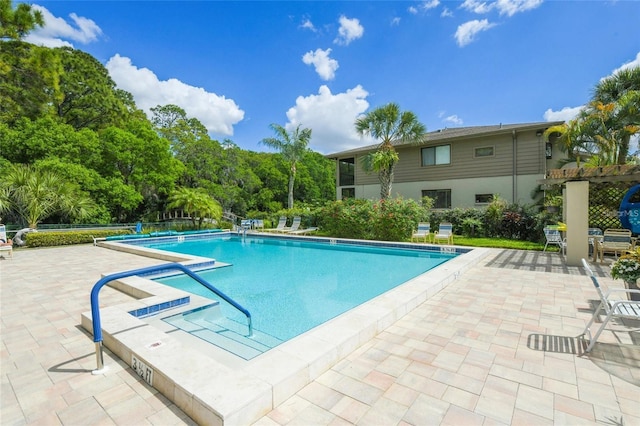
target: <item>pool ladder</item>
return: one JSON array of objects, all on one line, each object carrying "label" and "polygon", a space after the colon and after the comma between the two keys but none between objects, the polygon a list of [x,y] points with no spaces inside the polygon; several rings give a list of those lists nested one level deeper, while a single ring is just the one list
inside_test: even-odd
[{"label": "pool ladder", "polygon": [[99,305],[99,291],[103,286],[112,281],[132,276],[153,274],[157,272],[169,270],[180,270],[208,289],[213,292],[246,316],[248,325],[248,337],[253,336],[252,318],[250,312],[225,294],[203,279],[186,266],[178,263],[171,263],[152,266],[129,271],[125,271],[108,275],[99,280],[93,287],[91,293],[91,308],[93,332],[96,351],[97,369],[91,372],[94,374],[100,374],[105,371],[103,353],[103,341]]}]

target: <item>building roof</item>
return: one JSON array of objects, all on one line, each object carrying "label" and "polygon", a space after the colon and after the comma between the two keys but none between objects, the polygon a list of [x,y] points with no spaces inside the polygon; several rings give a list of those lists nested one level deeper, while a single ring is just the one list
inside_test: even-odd
[{"label": "building roof", "polygon": [[[543,131],[551,126],[563,124],[563,120],[553,122],[540,122],[513,124],[503,124],[484,126],[459,127],[439,129],[425,134],[422,143],[437,141],[444,141],[505,133],[517,132],[535,130]],[[374,144],[326,155],[326,157],[333,158],[342,157],[349,155],[377,150],[378,144]],[[414,144],[410,142],[397,141],[392,144],[397,147]]]}]

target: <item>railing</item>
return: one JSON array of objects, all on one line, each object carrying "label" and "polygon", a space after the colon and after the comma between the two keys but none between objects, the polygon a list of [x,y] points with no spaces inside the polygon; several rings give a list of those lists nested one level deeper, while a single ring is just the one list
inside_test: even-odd
[{"label": "railing", "polygon": [[144,275],[167,270],[180,270],[213,292],[241,312],[247,317],[249,336],[253,336],[252,320],[250,312],[216,288],[200,277],[184,265],[177,263],[171,263],[152,266],[129,271],[125,271],[108,275],[99,280],[93,287],[91,293],[91,307],[94,341],[96,345],[96,350],[97,370],[93,371],[93,374],[100,374],[104,369],[104,363],[102,349],[102,332],[98,298],[100,289],[106,284],[112,281],[123,278],[138,275]]}]

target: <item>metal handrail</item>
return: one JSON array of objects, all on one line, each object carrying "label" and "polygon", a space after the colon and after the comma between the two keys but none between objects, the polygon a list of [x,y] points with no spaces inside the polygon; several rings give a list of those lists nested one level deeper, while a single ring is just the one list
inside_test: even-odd
[{"label": "metal handrail", "polygon": [[102,335],[98,296],[101,288],[106,284],[112,281],[123,278],[132,276],[149,274],[160,271],[165,271],[169,269],[175,269],[180,270],[217,295],[244,314],[247,318],[248,322],[249,337],[253,335],[252,319],[249,311],[219,290],[200,277],[187,267],[178,263],[171,263],[158,265],[127,271],[120,272],[108,275],[100,279],[93,287],[91,293],[91,307],[94,341],[96,345],[96,350],[97,370],[93,371],[94,374],[99,374],[103,371],[104,367],[102,348]]}]

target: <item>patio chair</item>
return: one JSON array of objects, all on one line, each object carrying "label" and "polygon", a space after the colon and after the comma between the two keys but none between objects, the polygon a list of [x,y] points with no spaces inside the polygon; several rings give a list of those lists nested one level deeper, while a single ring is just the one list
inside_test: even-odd
[{"label": "patio chair", "polygon": [[254,229],[260,231],[264,231],[264,223],[263,219],[257,219],[253,221],[253,225]]},{"label": "patio chair", "polygon": [[[589,339],[589,343],[584,352],[590,352],[597,341],[598,338],[608,323],[612,318],[640,320],[640,301],[630,300],[616,300],[610,297],[611,293],[618,292],[630,294],[635,293],[640,293],[640,290],[622,289],[611,289],[604,294],[597,279],[586,260],[582,258],[582,263],[586,271],[593,283],[600,299],[600,303],[594,312],[593,316],[586,326],[581,336],[587,335]],[[594,323],[599,315],[601,310],[607,315],[594,335],[591,332],[591,327]]]},{"label": "patio chair", "polygon": [[273,232],[278,232],[284,230],[286,226],[286,222],[287,220],[286,216],[281,216],[277,225],[276,228],[275,228],[264,229],[264,231],[268,232],[275,231]]},{"label": "patio chair", "polygon": [[4,240],[0,239],[0,258],[4,259],[5,258],[3,253],[7,253],[8,257],[13,258],[13,244],[11,240],[8,240],[6,243]]},{"label": "patio chair", "polygon": [[602,240],[598,244],[598,254],[600,258],[600,262],[604,262],[604,254],[613,252],[615,257],[617,258],[618,252],[622,253],[633,249],[632,238],[632,234],[630,230],[624,229],[606,229],[603,234]]},{"label": "patio chair", "polygon": [[297,216],[295,216],[290,227],[286,227],[281,231],[279,232],[289,233],[297,231],[299,229],[301,222],[301,217]]},{"label": "patio chair", "polygon": [[411,237],[411,241],[421,239],[425,242],[427,242],[431,240],[432,235],[430,231],[430,223],[420,222],[417,227],[417,231],[413,233]]},{"label": "patio chair", "polygon": [[450,244],[453,244],[453,232],[451,223],[440,223],[438,231],[434,235],[434,242],[436,243],[440,240],[446,240],[444,241]]},{"label": "patio chair", "polygon": [[564,256],[566,245],[566,241],[562,237],[561,232],[557,228],[545,227],[544,232],[546,241],[543,250],[544,253],[550,244],[553,245],[557,245],[561,251]]}]

